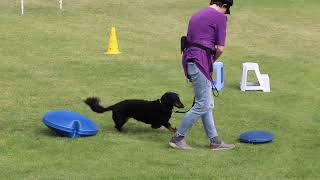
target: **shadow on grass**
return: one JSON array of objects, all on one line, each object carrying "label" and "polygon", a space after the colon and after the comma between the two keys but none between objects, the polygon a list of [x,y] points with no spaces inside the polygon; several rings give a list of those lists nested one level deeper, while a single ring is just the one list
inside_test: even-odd
[{"label": "shadow on grass", "polygon": [[227,84],[226,86],[229,90],[229,88],[235,90],[240,90],[240,84],[238,83],[229,83],[231,84]]},{"label": "shadow on grass", "polygon": [[160,128],[158,129],[153,129],[149,127],[129,127],[127,128],[126,128],[128,132],[126,133],[129,134],[142,134],[147,133],[162,134],[166,132],[170,132],[165,129]]},{"label": "shadow on grass", "polygon": [[[127,138],[134,139],[147,142],[160,142],[158,143],[170,141],[169,140],[174,134],[168,131],[167,129],[163,128],[157,129],[153,129],[148,126],[130,125],[126,127],[127,131],[126,133],[121,132],[123,133],[118,132],[115,128],[111,127],[105,127],[100,129],[97,135],[99,135],[99,133],[102,138],[109,138],[109,133],[116,135],[126,136]],[[48,128],[42,128],[37,130],[33,132],[38,135],[50,138],[65,138],[67,137],[60,134],[59,134]],[[90,137],[92,136],[88,136],[86,137]]]},{"label": "shadow on grass", "polygon": [[128,129],[128,132],[124,135],[130,136],[130,138],[138,139],[142,141],[149,142],[166,142],[170,140],[170,138],[175,134],[164,128],[154,129],[153,129],[149,127],[130,127],[126,129]]},{"label": "shadow on grass", "polygon": [[53,131],[49,129],[39,129],[36,133],[42,136],[53,137],[63,137],[63,136],[57,133],[56,133]]}]

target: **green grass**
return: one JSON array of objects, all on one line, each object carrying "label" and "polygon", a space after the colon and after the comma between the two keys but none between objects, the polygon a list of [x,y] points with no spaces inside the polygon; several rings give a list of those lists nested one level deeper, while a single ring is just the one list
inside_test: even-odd
[{"label": "green grass", "polygon": [[[81,101],[88,96],[99,96],[105,105],[129,98],[140,98],[152,100],[160,97],[165,91],[177,91],[185,105],[190,106],[193,98],[191,87],[185,81],[181,67],[179,48],[179,39],[186,31],[188,19],[195,11],[206,5],[207,1],[155,0],[104,1],[96,0],[69,0],[65,2],[63,11],[59,11],[57,1],[25,0],[25,14],[22,18],[19,14],[19,1],[0,1],[0,105],[0,179],[320,179],[319,146],[319,111],[320,103],[319,88],[320,30],[319,0],[258,0],[236,0],[228,24],[228,33],[226,50],[221,60],[225,65],[225,87],[219,97],[215,99],[215,118],[219,134],[225,141],[236,144],[236,150],[221,152],[212,152],[206,147],[208,143],[200,120],[193,126],[187,138],[188,143],[195,149],[187,152],[168,148],[168,142],[172,135],[166,129],[153,130],[146,125],[132,120],[127,125],[129,134],[118,134],[114,128],[110,112],[103,115],[93,113]],[[57,136],[42,124],[41,119],[45,112],[56,109],[65,109],[82,113],[98,123],[100,130],[96,136],[86,138],[70,139]],[[249,61],[259,63],[261,72],[269,74],[271,83],[271,93],[253,92],[240,92],[239,87],[241,63]],[[262,129],[271,131],[276,135],[273,143],[260,145],[243,144],[238,142],[239,133],[254,129]],[[117,28],[118,41],[122,54],[114,56],[104,55],[108,40],[108,34],[113,25]],[[179,127],[183,114],[174,114],[171,121],[175,126]]]}]

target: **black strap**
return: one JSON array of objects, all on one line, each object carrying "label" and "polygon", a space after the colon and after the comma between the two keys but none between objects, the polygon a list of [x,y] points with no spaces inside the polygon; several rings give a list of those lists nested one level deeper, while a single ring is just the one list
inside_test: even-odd
[{"label": "black strap", "polygon": [[191,47],[195,47],[205,50],[208,56],[212,56],[215,55],[215,51],[214,51],[211,49],[200,44],[194,43],[190,43],[192,44],[187,44],[186,50],[187,49]]},{"label": "black strap", "polygon": [[[212,91],[214,96],[217,97],[219,96],[219,92],[214,84],[215,83],[212,83],[213,87],[212,86]],[[215,94],[215,92],[216,92],[216,93]]]},{"label": "black strap", "polygon": [[205,50],[208,56],[213,56],[215,55],[215,51],[212,49],[197,43],[191,43],[187,41],[187,37],[186,36],[182,36],[181,39],[181,53],[185,51],[187,49],[191,47],[195,47]]}]

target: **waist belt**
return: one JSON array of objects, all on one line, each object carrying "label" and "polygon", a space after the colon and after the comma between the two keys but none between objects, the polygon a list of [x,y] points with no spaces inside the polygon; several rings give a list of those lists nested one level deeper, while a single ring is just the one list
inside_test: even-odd
[{"label": "waist belt", "polygon": [[195,43],[191,43],[187,41],[187,37],[186,36],[182,36],[181,39],[181,53],[185,51],[187,49],[191,47],[196,47],[206,51],[207,55],[209,56],[213,56],[215,55],[215,51],[210,48],[207,47],[200,44]]}]

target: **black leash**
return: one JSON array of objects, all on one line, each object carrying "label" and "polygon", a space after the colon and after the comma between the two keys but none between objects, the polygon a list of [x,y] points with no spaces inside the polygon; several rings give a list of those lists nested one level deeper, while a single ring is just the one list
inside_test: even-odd
[{"label": "black leash", "polygon": [[[217,97],[219,96],[219,92],[214,84],[212,82],[213,88],[212,86],[212,91],[214,96]],[[190,110],[185,111],[173,111],[176,113],[187,113],[187,112],[191,110],[190,109],[194,106],[195,102],[195,96],[192,104],[192,105],[189,109]]]},{"label": "black leash", "polygon": [[[212,83],[213,86],[212,91],[214,96],[217,97],[219,96],[219,92],[213,82]],[[215,94],[215,90],[216,92],[218,94]]]}]

